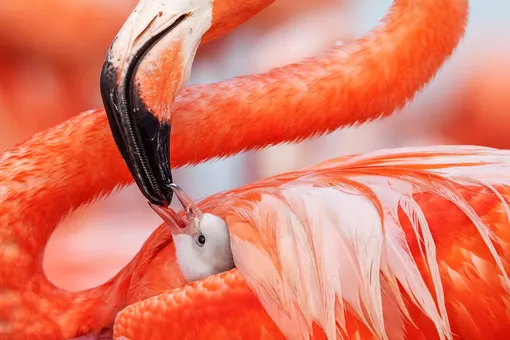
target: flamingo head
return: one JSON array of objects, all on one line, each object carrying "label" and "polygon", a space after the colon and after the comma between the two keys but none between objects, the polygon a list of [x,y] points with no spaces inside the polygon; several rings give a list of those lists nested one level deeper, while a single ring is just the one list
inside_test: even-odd
[{"label": "flamingo head", "polygon": [[191,68],[197,49],[201,42],[210,40],[229,31],[268,5],[274,0],[140,0],[109,48],[102,68],[100,86],[103,101],[112,133],[119,150],[138,186],[146,198],[153,204],[161,206],[169,206],[173,196],[170,160],[170,138],[172,105],[176,96],[188,80]]},{"label": "flamingo head", "polygon": [[168,207],[163,207],[149,203],[156,213],[163,219],[170,230],[173,236],[176,252],[177,262],[184,279],[188,282],[199,280],[212,275],[234,268],[234,263],[227,224],[223,219],[215,215],[208,213],[202,213],[188,195],[178,186],[172,183],[171,187],[184,209],[186,220],[182,219],[174,210]]}]

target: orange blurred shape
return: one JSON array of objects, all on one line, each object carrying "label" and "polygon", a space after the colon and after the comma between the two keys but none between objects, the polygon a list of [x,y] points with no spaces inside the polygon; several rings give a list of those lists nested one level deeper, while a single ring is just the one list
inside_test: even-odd
[{"label": "orange blurred shape", "polygon": [[100,70],[107,48],[125,19],[136,3],[136,0],[107,0],[101,1],[79,0],[72,1],[62,0],[0,0],[0,152],[36,132],[54,125],[82,111],[100,106],[100,98],[98,86]]},{"label": "orange blurred shape", "polygon": [[58,59],[64,63],[67,59],[78,60],[87,60],[89,55],[103,55],[110,43],[128,15],[136,4],[138,0],[1,0],[0,5],[0,44],[9,46],[23,51],[40,55],[46,58]]},{"label": "orange blurred shape", "polygon": [[460,72],[466,72],[466,78],[451,109],[452,118],[441,128],[441,132],[458,144],[472,144],[500,148],[510,148],[510,65],[508,61],[510,53],[499,53],[493,52],[490,56],[486,55],[474,59],[484,61],[467,72],[465,68]]}]

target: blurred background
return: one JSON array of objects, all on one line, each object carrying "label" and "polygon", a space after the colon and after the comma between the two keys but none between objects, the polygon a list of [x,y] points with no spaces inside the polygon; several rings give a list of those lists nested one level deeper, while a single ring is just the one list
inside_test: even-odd
[{"label": "blurred background", "polygon": [[[336,132],[328,136],[296,145],[273,147],[256,153],[248,152],[227,160],[211,162],[196,167],[176,170],[175,180],[196,199],[279,173],[300,168],[341,155],[391,147],[438,144],[473,144],[510,149],[510,39],[504,38],[509,28],[510,2],[492,0],[471,0],[470,21],[466,36],[453,56],[430,85],[417,96],[416,100],[401,112],[388,119]],[[108,46],[137,1],[133,0],[4,0],[0,2],[0,148],[2,152],[39,131],[53,126],[82,111],[102,106],[99,90],[99,72]],[[260,72],[314,55],[338,43],[345,43],[366,33],[381,19],[391,4],[391,0],[277,0],[272,6],[230,34],[201,48],[195,61],[190,83],[209,83],[239,75]],[[111,277],[134,256],[148,236],[161,222],[148,206],[136,187],[132,186],[119,193],[78,211],[64,221],[51,238],[45,260],[45,270],[50,279],[59,286],[71,290],[78,290],[98,285]]]}]

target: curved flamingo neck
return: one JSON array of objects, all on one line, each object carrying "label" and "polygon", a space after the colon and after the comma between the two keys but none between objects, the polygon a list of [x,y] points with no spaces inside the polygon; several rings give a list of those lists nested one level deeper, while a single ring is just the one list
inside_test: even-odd
[{"label": "curved flamingo neck", "polygon": [[171,160],[173,165],[196,164],[212,158],[229,156],[243,151],[256,149],[285,142],[295,142],[329,133],[339,128],[359,124],[389,115],[405,106],[421,88],[432,79],[454,50],[464,33],[468,14],[468,1],[422,0],[396,0],[380,26],[375,29],[367,36],[344,46],[334,48],[324,54],[261,74],[238,77],[214,84],[192,86],[183,90],[174,104]]}]

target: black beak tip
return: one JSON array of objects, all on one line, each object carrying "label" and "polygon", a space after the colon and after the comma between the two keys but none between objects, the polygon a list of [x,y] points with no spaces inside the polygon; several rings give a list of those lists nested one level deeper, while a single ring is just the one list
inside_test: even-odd
[{"label": "black beak tip", "polygon": [[172,192],[168,193],[161,193],[161,195],[156,195],[156,193],[149,188],[143,187],[141,189],[137,182],[138,187],[139,186],[140,190],[144,196],[152,205],[156,205],[161,207],[165,207],[169,206],[173,198],[173,194]]},{"label": "black beak tip", "polygon": [[170,166],[170,124],[160,121],[147,107],[141,97],[137,88],[130,85],[129,75],[124,79],[119,79],[119,72],[107,59],[102,68],[100,84],[101,94],[114,140],[136,183],[144,196],[153,204],[161,206],[168,206],[173,198],[173,193],[171,189],[172,177]]}]

